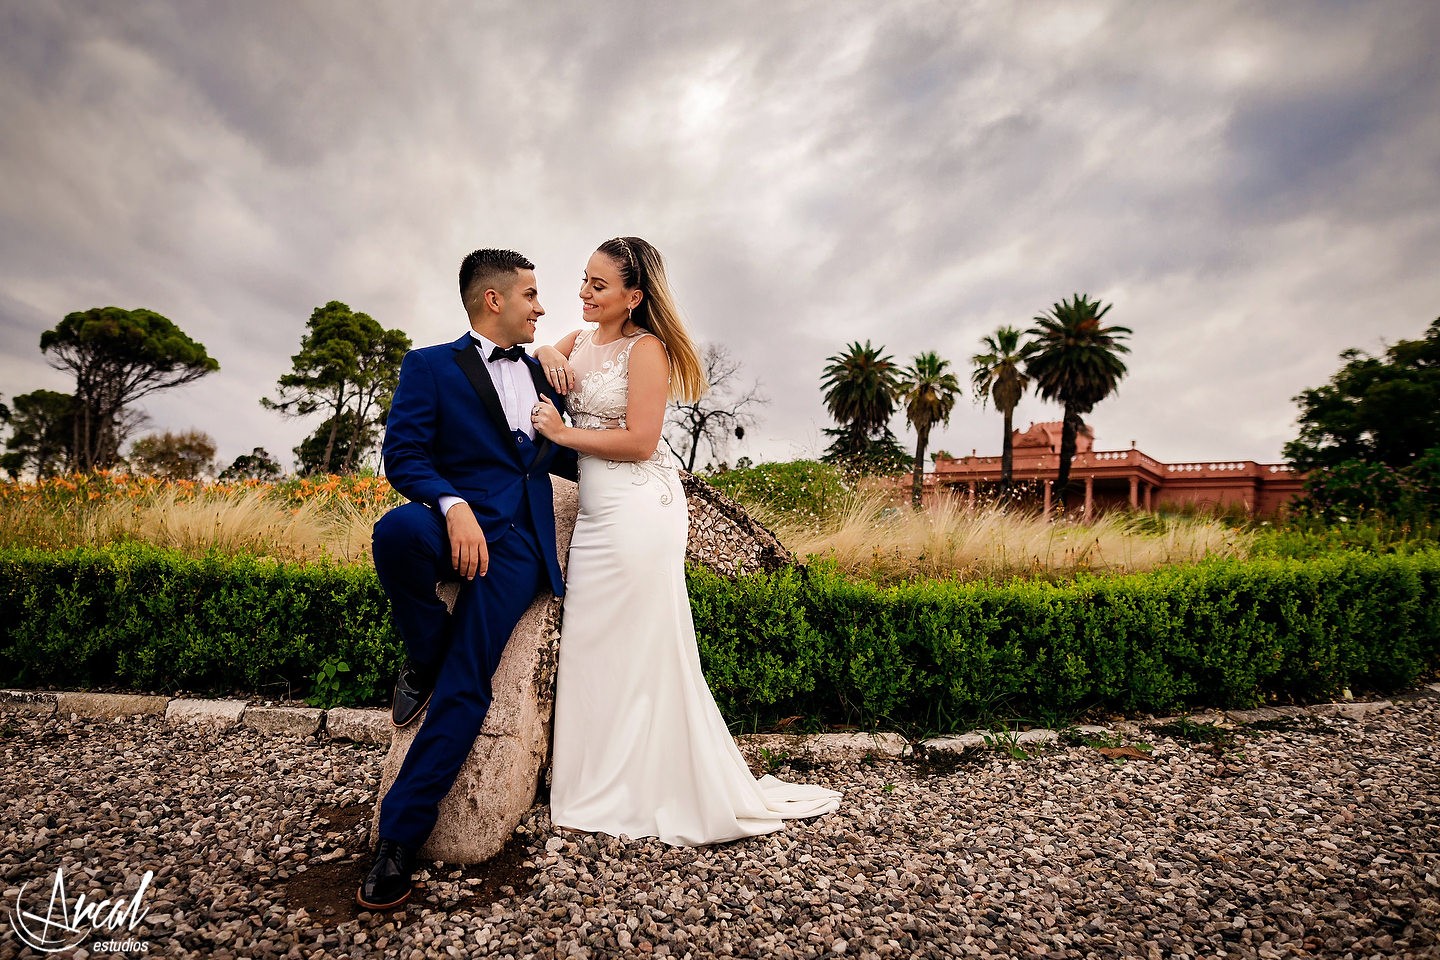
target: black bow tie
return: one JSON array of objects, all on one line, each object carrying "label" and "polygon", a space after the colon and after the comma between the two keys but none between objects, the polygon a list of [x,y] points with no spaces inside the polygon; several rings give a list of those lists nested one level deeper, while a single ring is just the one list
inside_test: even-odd
[{"label": "black bow tie", "polygon": [[502,359],[512,361],[519,361],[524,353],[523,347],[517,344],[508,348],[494,347],[489,355],[488,360],[491,362]]}]

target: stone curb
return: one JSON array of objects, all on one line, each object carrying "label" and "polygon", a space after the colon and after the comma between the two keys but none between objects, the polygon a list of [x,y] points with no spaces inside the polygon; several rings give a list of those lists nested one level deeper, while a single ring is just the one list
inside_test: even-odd
[{"label": "stone curb", "polygon": [[95,719],[109,719],[137,715],[163,714],[167,711],[168,698],[160,696],[92,693],[88,692],[59,692],[57,696],[56,712],[60,714],[72,714]]},{"label": "stone curb", "polygon": [[248,706],[247,701],[235,700],[209,700],[182,698],[171,699],[164,712],[166,724],[193,723],[209,725],[219,729],[226,729],[238,725]]},{"label": "stone curb", "polygon": [[[164,715],[166,724],[197,723],[223,730],[242,725],[267,735],[328,738],[383,746],[389,743],[394,729],[387,708],[321,708],[253,705],[241,700],[212,700],[143,695],[0,689],[0,710],[46,715],[71,714],[100,720],[142,715]],[[752,757],[802,758],[814,761],[839,761],[872,758],[901,758],[913,755],[917,747],[925,751],[956,754],[993,747],[1054,745],[1061,741],[1060,731],[1037,728],[1014,733],[977,730],[931,738],[912,744],[898,733],[750,734],[736,738],[743,752]],[[1358,720],[1394,707],[1390,700],[1260,708],[1249,710],[1213,710],[1141,721],[1119,721],[1109,726],[1083,725],[1072,728],[1082,735],[1138,735],[1142,730],[1182,721],[1231,727],[1258,722],[1305,716],[1332,716]],[[1440,683],[1430,683],[1420,688],[1440,696]]]},{"label": "stone curb", "polygon": [[872,757],[907,757],[912,751],[911,745],[898,733],[857,733],[806,734],[747,734],[736,738],[743,749],[762,757],[767,752],[773,757],[839,760]]},{"label": "stone curb", "polygon": [[14,711],[49,715],[55,713],[59,695],[54,693],[5,689],[0,691],[0,707]]},{"label": "stone curb", "polygon": [[285,735],[303,738],[313,736],[319,733],[325,718],[325,711],[319,708],[249,706],[242,712],[241,721],[243,725],[268,735]]},{"label": "stone curb", "polygon": [[324,730],[330,738],[379,745],[388,745],[395,729],[389,709],[344,708],[332,708],[325,712]]},{"label": "stone curb", "polygon": [[[976,730],[968,733],[943,736],[922,741],[921,746],[928,751],[946,753],[963,753],[970,750],[991,747],[1002,750],[1011,745],[1032,747],[1053,745],[1061,741],[1061,733],[1047,728],[1033,728],[1025,731],[1007,732],[985,731]],[[1112,732],[1110,728],[1087,726],[1081,731],[1093,734]]]},{"label": "stone curb", "polygon": [[1393,702],[1387,701],[1321,704],[1312,709],[1312,713],[1317,716],[1339,716],[1356,720],[1362,719],[1369,714],[1381,712],[1393,707]]}]

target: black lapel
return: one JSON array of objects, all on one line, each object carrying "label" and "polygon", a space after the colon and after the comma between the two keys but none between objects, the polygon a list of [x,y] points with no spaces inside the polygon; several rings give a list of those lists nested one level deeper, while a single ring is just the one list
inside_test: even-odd
[{"label": "black lapel", "polygon": [[[563,399],[553,391],[548,382],[538,361],[526,353],[521,360],[528,368],[539,397],[549,397],[556,405],[563,414],[565,408]],[[540,459],[553,444],[551,440],[537,433],[536,437],[537,443],[536,462]]]},{"label": "black lapel", "polygon": [[519,452],[513,441],[513,437],[497,392],[478,348],[478,342],[467,334],[462,342],[456,344],[456,360],[482,402],[487,412],[503,436],[510,441],[507,445],[518,459]]}]

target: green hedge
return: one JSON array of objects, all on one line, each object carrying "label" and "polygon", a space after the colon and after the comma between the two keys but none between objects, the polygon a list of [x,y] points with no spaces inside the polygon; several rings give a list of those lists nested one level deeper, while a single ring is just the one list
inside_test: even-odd
[{"label": "green hedge", "polygon": [[0,550],[0,684],[27,686],[124,688],[169,693],[187,691],[291,697],[305,695],[320,664],[331,656],[346,660],[354,669],[347,679],[363,700],[387,694],[402,653],[388,614],[389,605],[370,567],[284,563],[244,556],[212,556],[197,560],[151,547],[135,545],[61,552]]},{"label": "green hedge", "polygon": [[[1440,551],[1407,556],[1339,554],[1308,560],[1223,561],[1120,577],[1086,577],[1062,583],[1018,581],[998,585],[931,582],[886,588],[847,579],[830,569],[787,571],[731,584],[703,572],[692,573],[691,588],[707,671],[722,709],[730,717],[769,719],[788,714],[869,725],[877,723],[946,730],[984,716],[1064,718],[1086,708],[1160,712],[1191,706],[1251,706],[1272,699],[1307,702],[1331,698],[1344,689],[1387,691],[1403,687],[1440,665]],[[784,657],[805,667],[793,679],[754,667],[748,637],[758,637],[763,648],[775,623],[784,622]]]},{"label": "green hedge", "polygon": [[[1440,551],[1407,555],[1338,554],[1316,558],[1213,562],[1147,574],[1052,583],[962,584],[935,582],[885,587],[854,581],[825,566],[729,579],[691,569],[690,586],[705,671],[724,715],[747,727],[794,714],[821,722],[947,730],[992,715],[1053,719],[1091,706],[1132,711],[1169,711],[1189,705],[1246,706],[1273,698],[1302,701],[1332,697],[1341,689],[1391,691],[1440,666]],[[0,685],[271,693],[289,683],[291,695],[304,694],[321,662],[337,656],[353,665],[347,680],[360,699],[383,704],[401,652],[372,571],[366,567],[283,564],[249,558],[187,559],[149,547],[102,550],[0,552]]]}]

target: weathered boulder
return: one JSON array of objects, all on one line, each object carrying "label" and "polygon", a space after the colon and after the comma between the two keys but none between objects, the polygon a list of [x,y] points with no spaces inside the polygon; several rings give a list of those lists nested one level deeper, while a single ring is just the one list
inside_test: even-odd
[{"label": "weathered boulder", "polygon": [[[420,857],[450,863],[480,863],[499,852],[534,801],[549,752],[562,602],[546,594],[534,600],[513,631],[492,682],[493,701],[480,733],[449,794],[440,804],[437,821]],[[686,558],[728,576],[740,571],[772,570],[792,561],[789,554],[772,533],[747,515],[742,507],[694,476],[681,472],[691,521]],[[558,554],[564,570],[578,507],[577,486],[569,481],[553,479]],[[387,794],[424,719],[394,732],[383,767],[379,798]],[[437,584],[437,594],[452,606],[459,585]],[[378,836],[378,801],[372,827],[372,840]]]},{"label": "weathered boulder", "polygon": [[749,515],[742,506],[694,475],[681,471],[680,475],[686,494],[690,521],[686,557],[691,562],[705,566],[719,574],[732,576],[739,572],[772,571],[794,562],[792,555],[772,532]]}]

